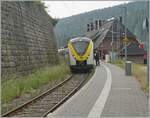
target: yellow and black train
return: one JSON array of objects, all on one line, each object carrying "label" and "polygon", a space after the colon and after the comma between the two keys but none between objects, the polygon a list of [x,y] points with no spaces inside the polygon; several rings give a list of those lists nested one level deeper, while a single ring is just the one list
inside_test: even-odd
[{"label": "yellow and black train", "polygon": [[71,71],[74,72],[79,70],[80,71],[87,71],[93,68],[94,64],[93,53],[93,44],[92,40],[86,37],[79,37],[72,39],[68,42],[69,58],[69,62]]}]

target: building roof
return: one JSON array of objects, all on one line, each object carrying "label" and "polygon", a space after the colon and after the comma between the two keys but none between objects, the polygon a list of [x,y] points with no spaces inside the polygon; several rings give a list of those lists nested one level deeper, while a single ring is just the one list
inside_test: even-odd
[{"label": "building roof", "polygon": [[105,37],[111,26],[112,21],[110,22],[108,22],[101,26],[99,30],[94,30],[90,32],[85,36],[88,37],[92,39],[94,43],[94,46],[97,47]]},{"label": "building roof", "polygon": [[[87,37],[91,38],[93,40],[95,48],[96,47],[98,47],[102,41],[106,38],[111,38],[112,36],[112,24],[113,26],[113,35],[114,39],[118,39],[117,38],[119,35],[120,39],[124,38],[125,34],[125,26],[121,23],[116,20],[112,20],[105,22],[100,28],[99,30],[94,30],[88,33],[86,36]],[[127,35],[128,39],[136,39],[136,36],[127,29]]]},{"label": "building roof", "polygon": [[[141,48],[139,48],[139,44],[137,43],[132,43],[128,45],[127,48],[127,55],[143,55],[147,52],[143,49]],[[124,55],[125,52],[124,48],[120,51],[120,55]]]},{"label": "building roof", "polygon": [[[114,20],[107,21],[98,29],[100,30],[94,30],[86,34],[86,37],[88,37],[92,39],[94,43],[94,47],[96,48],[101,44],[103,40],[107,38],[108,39],[112,39],[112,25],[113,27],[113,33],[114,41],[119,38],[120,38],[121,41],[125,36],[125,26],[116,19],[112,19]],[[133,40],[134,40],[134,43],[131,43],[127,46],[128,50],[128,55],[140,55],[145,53],[146,51],[143,49],[139,48],[140,41],[138,40],[137,39],[135,35],[127,29],[127,38],[130,40],[128,41]],[[124,55],[124,53],[123,44],[119,45],[121,46],[120,49],[121,49],[120,54],[123,55]]]}]

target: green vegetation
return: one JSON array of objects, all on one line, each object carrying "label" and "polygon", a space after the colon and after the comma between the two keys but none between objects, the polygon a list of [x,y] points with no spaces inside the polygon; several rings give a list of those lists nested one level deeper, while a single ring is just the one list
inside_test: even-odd
[{"label": "green vegetation", "polygon": [[117,60],[108,62],[114,64],[122,68],[124,68],[124,64],[123,60],[119,59]]},{"label": "green vegetation", "polygon": [[[60,19],[54,18],[53,18],[50,16],[49,15],[46,11],[47,7],[46,5],[45,7],[45,3],[41,0],[35,0],[37,1],[33,1],[32,3],[45,11],[45,13],[49,16],[50,20],[50,22],[51,22],[53,26],[55,26],[59,20]],[[31,1],[30,0],[30,2],[31,2]]]},{"label": "green vegetation", "polygon": [[28,76],[9,80],[3,83],[2,84],[2,99],[2,103],[5,103],[11,101],[11,100],[20,96],[25,93],[31,92],[31,91],[40,87],[45,84],[46,84],[55,79],[64,79],[66,75],[70,73],[68,66],[67,67],[64,63],[59,65],[48,67],[46,67]]},{"label": "green vegetation", "polygon": [[147,69],[146,65],[140,64],[133,64],[132,70],[133,68],[133,74],[137,79],[140,83],[141,84],[141,88],[146,92],[148,92],[149,87],[148,89],[147,78]]},{"label": "green vegetation", "polygon": [[[58,40],[59,47],[66,45],[69,39],[74,37],[81,36],[87,32],[87,24],[94,21],[99,19],[104,20],[106,20],[112,17],[116,17],[121,16],[123,17],[123,25],[124,23],[124,10],[123,5],[118,5],[116,6],[102,9],[92,10],[94,11],[84,13],[61,19],[59,21],[56,25],[55,28],[56,36],[59,41]],[[148,3],[149,5],[148,1],[137,1],[135,2],[129,2],[127,5],[127,21],[128,21],[127,25],[130,31],[134,33],[137,37],[137,38],[145,43],[146,46],[147,44],[148,36],[146,32],[142,30],[143,19],[144,21],[145,17],[148,17]]]},{"label": "green vegetation", "polygon": [[33,4],[40,6],[38,7],[47,8],[44,3],[44,2],[41,1],[43,0],[37,0],[32,2],[35,3]]},{"label": "green vegetation", "polygon": [[52,18],[52,25],[55,26],[59,20],[60,19],[54,18]]},{"label": "green vegetation", "polygon": [[[140,82],[141,87],[144,92],[148,92],[149,88],[148,89],[147,78],[147,66],[143,64],[140,64],[132,63],[132,73],[135,78]],[[124,62],[121,60],[115,60],[117,61],[109,62],[116,65],[124,69]]]}]

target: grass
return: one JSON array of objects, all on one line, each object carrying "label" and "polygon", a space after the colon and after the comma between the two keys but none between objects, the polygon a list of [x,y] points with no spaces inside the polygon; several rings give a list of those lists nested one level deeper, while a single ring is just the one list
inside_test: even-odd
[{"label": "grass", "polygon": [[6,103],[9,102],[15,98],[19,97],[20,96],[25,93],[28,93],[33,90],[38,88],[43,85],[46,84],[52,80],[57,79],[64,79],[66,75],[66,74],[70,73],[68,66],[67,67],[64,63],[62,64],[49,67],[46,67],[28,76],[24,77],[20,77],[15,79],[11,79],[3,83],[2,82],[1,91],[1,97],[2,103]]},{"label": "grass", "polygon": [[123,61],[119,59],[119,60],[112,61],[108,62],[116,65],[122,68],[124,68],[124,62]]},{"label": "grass", "polygon": [[[141,87],[144,92],[148,92],[149,90],[148,84],[147,81],[147,65],[141,64],[132,63],[132,73],[135,78],[140,82]],[[117,61],[109,62],[116,65],[124,69],[124,64],[123,60],[115,60]]]},{"label": "grass", "polygon": [[147,69],[146,65],[140,64],[133,64],[133,68],[132,66],[133,70],[133,74],[137,79],[140,83],[141,84],[141,88],[142,88],[144,92],[148,92],[149,89],[147,81]]}]

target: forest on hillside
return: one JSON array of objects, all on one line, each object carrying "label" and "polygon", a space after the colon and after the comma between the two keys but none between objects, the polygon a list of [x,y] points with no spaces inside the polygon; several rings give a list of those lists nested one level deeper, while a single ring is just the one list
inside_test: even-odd
[{"label": "forest on hillside", "polygon": [[[124,5],[122,4],[120,5],[119,5],[102,9],[99,9],[92,11],[76,15],[69,17],[64,18],[59,20],[57,24],[55,26],[55,32],[57,40],[58,47],[60,47],[66,45],[69,39],[74,37],[81,36],[86,33],[87,29],[87,24],[94,21],[99,19],[104,20],[106,20],[112,17],[116,17],[121,16],[123,17],[123,24],[124,22],[125,13],[124,10]],[[139,40],[141,40],[146,46],[148,38],[148,34],[147,32],[143,30],[143,22],[146,17],[148,17],[149,12],[148,7],[148,1],[137,1],[135,2],[130,2],[126,5],[127,9],[127,26],[131,32],[135,34]]]}]

